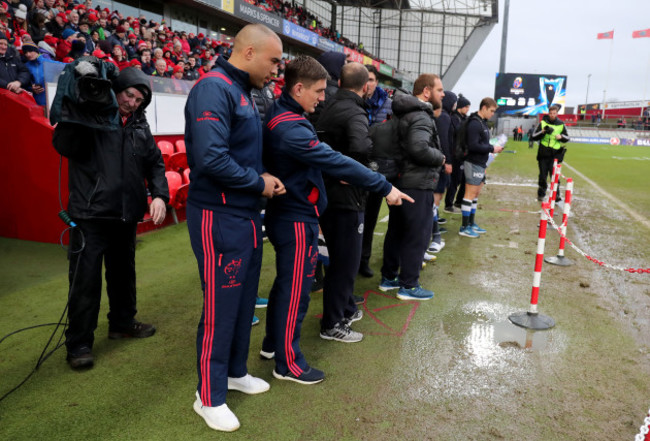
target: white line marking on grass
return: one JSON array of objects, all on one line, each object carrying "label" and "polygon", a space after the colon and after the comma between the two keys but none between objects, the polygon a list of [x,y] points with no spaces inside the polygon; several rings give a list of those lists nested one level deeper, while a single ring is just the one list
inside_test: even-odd
[{"label": "white line marking on grass", "polygon": [[567,167],[597,190],[600,194],[607,198],[619,207],[628,213],[632,218],[636,220],[644,226],[650,230],[650,222],[646,218],[635,211],[630,207],[619,199],[615,197],[606,191],[593,181],[580,172],[575,168],[564,162],[563,165]]},{"label": "white line marking on grass", "polygon": [[389,218],[389,216],[386,216],[383,218],[378,222],[388,222]]},{"label": "white line marking on grass", "polygon": [[508,186],[523,187],[528,187],[537,188],[538,185],[535,183],[520,183],[502,182],[488,181],[487,184],[490,185]]}]

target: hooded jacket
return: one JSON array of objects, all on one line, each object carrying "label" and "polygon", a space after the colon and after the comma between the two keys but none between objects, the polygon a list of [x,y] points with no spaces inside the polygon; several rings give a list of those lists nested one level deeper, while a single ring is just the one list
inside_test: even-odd
[{"label": "hooded jacket", "polygon": [[486,168],[489,154],[493,152],[494,148],[490,143],[490,133],[487,125],[487,121],[479,116],[477,111],[475,112],[468,117],[469,119],[466,130],[467,147],[468,151],[465,160],[476,165]]},{"label": "hooded jacket", "polygon": [[367,100],[369,117],[369,122],[370,126],[386,121],[388,116],[392,114],[392,101],[388,96],[387,92],[377,86],[372,96]]},{"label": "hooded jacket", "polygon": [[185,139],[188,163],[191,169],[188,202],[198,207],[249,218],[259,213],[261,194],[264,190],[262,155],[262,129],[258,111],[251,96],[250,74],[235,67],[222,57],[218,57],[214,68],[195,83],[188,97],[185,108]]},{"label": "hooded jacket", "polygon": [[307,117],[315,126],[323,110],[329,103],[338,90],[339,89],[338,82],[340,78],[342,68],[346,60],[346,56],[344,53],[332,52],[325,52],[318,57],[317,60],[326,70],[330,78],[326,81],[325,98],[323,102],[319,103],[314,112]]},{"label": "hooded jacket", "polygon": [[292,221],[318,223],[318,218],[324,211],[328,202],[322,173],[364,188],[371,191],[377,191],[384,197],[393,189],[383,176],[373,172],[361,164],[333,149],[324,142],[320,142],[313,127],[303,115],[303,108],[286,92],[271,106],[263,128],[264,138],[264,164],[270,173],[279,178],[285,185],[287,193],[269,200],[266,210],[266,216]]},{"label": "hooded jacket", "polygon": [[[356,93],[350,90],[339,89],[321,115],[316,125],[316,129],[320,139],[344,155],[348,156],[366,166],[370,163],[369,158],[372,148],[372,142],[369,135],[367,108],[364,100]],[[365,210],[366,191],[356,186],[341,183],[340,179],[326,175],[325,182],[330,206],[339,209],[361,211]]]},{"label": "hooded jacket", "polygon": [[103,130],[76,123],[60,122],[54,130],[53,141],[54,148],[69,160],[69,196],[68,211],[73,219],[116,220],[131,223],[141,220],[148,207],[146,182],[152,198],[160,198],[167,203],[170,199],[162,155],[155,143],[145,116],[145,109],[151,101],[151,93],[146,76],[139,69],[129,68],[121,72],[118,78],[111,83],[116,94],[130,87],[135,87],[143,93],[144,101],[136,111],[131,114],[119,130]]},{"label": "hooded jacket", "polygon": [[453,156],[453,148],[455,144],[455,131],[452,124],[451,117],[455,105],[457,101],[456,95],[450,91],[445,91],[445,94],[442,100],[442,111],[436,122],[440,143],[441,150],[445,156],[447,162],[451,163]]},{"label": "hooded jacket", "polygon": [[402,165],[397,181],[397,186],[401,189],[435,190],[439,175],[438,171],[444,160],[444,156],[440,150],[440,146],[431,104],[423,102],[413,95],[399,94],[394,97],[392,106],[393,114],[399,118],[398,133],[402,158]]}]

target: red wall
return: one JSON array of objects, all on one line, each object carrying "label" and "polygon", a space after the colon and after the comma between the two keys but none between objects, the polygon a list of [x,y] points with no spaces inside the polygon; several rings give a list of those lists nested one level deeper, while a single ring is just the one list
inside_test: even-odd
[{"label": "red wall", "polygon": [[[52,146],[52,128],[41,107],[37,105],[28,94],[17,95],[0,88],[0,150],[3,156],[3,169],[0,173],[0,236],[49,243],[58,243],[62,232],[67,226],[57,217],[61,209],[59,202],[59,170],[60,156]],[[61,179],[61,197],[63,207],[67,207],[68,186],[67,161],[64,157],[62,162]],[[156,137],[156,141],[163,139],[173,142],[183,137],[183,134]],[[142,222],[137,231],[145,231],[155,228],[151,222]],[[170,223],[171,216],[169,212],[164,226]],[[66,234],[64,241],[68,239]]]}]

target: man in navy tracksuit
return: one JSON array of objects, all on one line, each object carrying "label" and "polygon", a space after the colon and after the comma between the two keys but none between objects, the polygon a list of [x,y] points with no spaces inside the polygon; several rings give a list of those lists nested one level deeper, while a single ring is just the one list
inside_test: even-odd
[{"label": "man in navy tracksuit", "polygon": [[214,430],[233,431],[239,428],[239,421],[225,404],[227,389],[256,395],[269,389],[269,384],[248,374],[246,364],[249,348],[250,332],[259,280],[262,256],[261,222],[259,209],[261,196],[269,198],[284,192],[284,187],[278,179],[262,171],[262,133],[259,115],[250,93],[252,87],[262,87],[276,72],[282,57],[282,45],[277,35],[263,25],[248,25],[236,36],[234,52],[229,60],[219,57],[214,68],[197,82],[189,94],[185,110],[186,129],[185,138],[189,166],[191,170],[187,210],[187,221],[192,247],[197,259],[204,296],[204,303],[197,334],[197,368],[199,379],[194,409]]},{"label": "man in navy tracksuit", "polygon": [[400,204],[404,195],[395,188],[381,175],[371,171],[356,161],[335,151],[325,143],[320,142],[312,125],[303,115],[312,112],[323,99],[328,73],[315,59],[307,56],[299,56],[288,64],[285,73],[286,86],[282,95],[271,107],[264,125],[264,165],[286,185],[286,194],[270,200],[266,208],[265,221],[267,234],[276,251],[276,265],[277,275],[269,296],[266,332],[261,354],[264,359],[275,357],[276,365],[273,374],[276,378],[306,384],[314,384],[324,380],[324,373],[308,365],[299,347],[300,329],[310,301],[309,295],[318,255],[318,218],[327,206],[326,192],[321,172],[383,195],[390,204]]}]

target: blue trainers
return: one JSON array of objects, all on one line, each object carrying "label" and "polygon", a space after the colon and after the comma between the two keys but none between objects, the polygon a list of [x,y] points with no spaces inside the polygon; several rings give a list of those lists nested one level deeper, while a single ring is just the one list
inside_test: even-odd
[{"label": "blue trainers", "polygon": [[473,223],[469,225],[470,228],[477,233],[480,234],[486,233],[486,230],[480,227],[475,223]]},{"label": "blue trainers", "polygon": [[266,308],[268,305],[268,299],[266,298],[257,297],[256,299],[256,303],[255,308]]},{"label": "blue trainers", "polygon": [[379,289],[384,292],[387,291],[400,288],[398,277],[392,280],[382,277],[381,283],[379,285]]},{"label": "blue trainers", "polygon": [[461,227],[459,233],[459,235],[472,238],[477,238],[481,236],[469,226],[465,226],[467,227]]},{"label": "blue trainers", "polygon": [[258,325],[260,323],[260,319],[256,316],[254,316],[252,320],[252,326]]},{"label": "blue trainers", "polygon": [[422,300],[420,301],[428,300],[434,297],[434,293],[421,287],[422,286],[418,286],[413,288],[409,288],[401,287],[397,294],[397,298],[403,300]]}]

